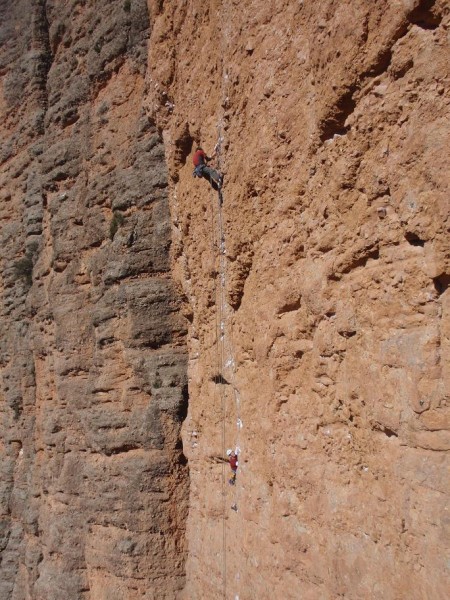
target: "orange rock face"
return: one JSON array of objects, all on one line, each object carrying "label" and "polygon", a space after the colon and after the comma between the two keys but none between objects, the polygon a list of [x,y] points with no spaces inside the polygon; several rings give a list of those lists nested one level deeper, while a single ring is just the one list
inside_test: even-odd
[{"label": "orange rock face", "polygon": [[[275,1],[83,0],[4,0],[0,4],[0,294],[0,600],[337,600],[442,600],[448,595],[448,498],[450,306],[449,175],[450,120],[449,49],[450,9],[446,0],[279,0]],[[192,154],[198,144],[216,155],[216,166],[225,176],[221,200],[205,179],[192,179]],[[239,462],[234,482],[225,450],[237,448]]]},{"label": "orange rock face", "polygon": [[[174,227],[173,268],[186,296],[185,310],[189,318],[189,409],[183,436],[191,474],[187,575],[183,598],[396,599],[444,598],[449,585],[444,548],[448,539],[449,352],[450,266],[448,174],[449,122],[449,5],[444,0],[388,2],[227,2],[148,2],[154,19],[149,55],[148,110],[163,128],[171,180],[171,210]],[[199,142],[210,154],[219,141],[219,166],[225,174],[222,209],[206,181],[192,179],[191,155]],[[241,449],[236,485],[228,485],[229,469],[221,460],[227,446]]]}]

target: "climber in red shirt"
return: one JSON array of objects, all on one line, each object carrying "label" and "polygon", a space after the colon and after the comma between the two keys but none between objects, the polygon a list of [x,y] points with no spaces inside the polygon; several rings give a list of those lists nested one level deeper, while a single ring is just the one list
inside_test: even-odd
[{"label": "climber in red shirt", "polygon": [[207,163],[215,157],[216,153],[215,151],[211,157],[208,157],[201,147],[198,147],[193,156],[193,163],[195,168],[193,173],[194,177],[202,177],[210,181],[213,188],[217,190],[220,190],[222,186],[223,176],[216,170],[208,166]]},{"label": "climber in red shirt", "polygon": [[231,470],[233,474],[229,481],[230,485],[234,485],[235,483],[238,466],[238,450],[237,448],[234,452],[231,448],[226,451]]}]

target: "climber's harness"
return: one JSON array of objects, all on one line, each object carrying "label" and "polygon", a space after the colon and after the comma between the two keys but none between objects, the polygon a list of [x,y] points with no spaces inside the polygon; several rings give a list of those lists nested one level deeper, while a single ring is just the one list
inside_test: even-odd
[{"label": "climber's harness", "polygon": [[202,178],[203,174],[203,170],[206,165],[203,163],[202,163],[195,167],[195,168],[193,172],[193,176],[195,177]]}]

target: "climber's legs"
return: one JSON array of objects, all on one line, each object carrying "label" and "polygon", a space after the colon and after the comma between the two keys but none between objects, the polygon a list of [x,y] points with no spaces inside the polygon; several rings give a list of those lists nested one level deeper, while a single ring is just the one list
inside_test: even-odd
[{"label": "climber's legs", "polygon": [[209,181],[210,181],[212,186],[216,189],[220,189],[222,184],[222,175],[218,171],[207,166],[204,166],[202,170],[202,176]]}]

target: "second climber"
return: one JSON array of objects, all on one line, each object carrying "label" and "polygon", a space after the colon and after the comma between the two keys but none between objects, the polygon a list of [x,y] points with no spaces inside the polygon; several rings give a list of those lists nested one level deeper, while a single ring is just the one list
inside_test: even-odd
[{"label": "second climber", "polygon": [[215,190],[220,190],[222,186],[223,176],[215,169],[209,167],[207,163],[215,157],[216,153],[215,150],[211,157],[208,157],[202,148],[198,146],[193,156],[193,161],[194,167],[193,176],[207,179]]},{"label": "second climber", "polygon": [[228,449],[226,453],[228,458],[229,464],[232,472],[232,476],[229,480],[230,485],[234,485],[236,480],[236,476],[238,467],[238,455],[239,451],[237,447],[235,451],[231,450],[233,449]]}]

